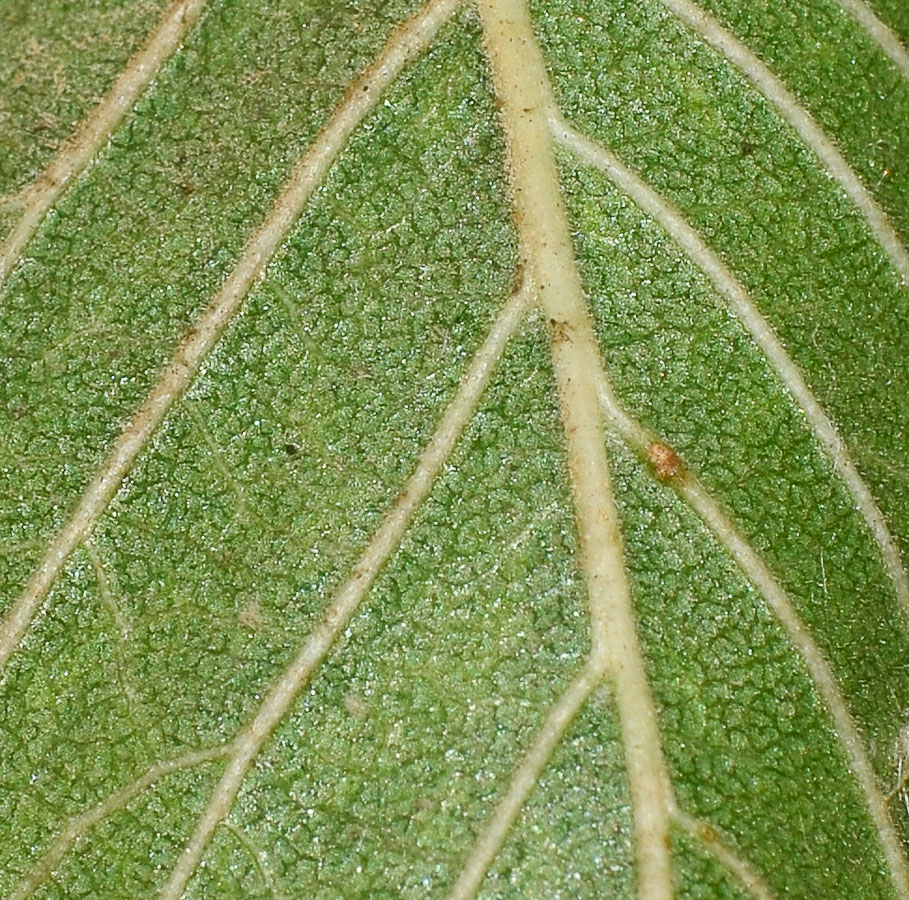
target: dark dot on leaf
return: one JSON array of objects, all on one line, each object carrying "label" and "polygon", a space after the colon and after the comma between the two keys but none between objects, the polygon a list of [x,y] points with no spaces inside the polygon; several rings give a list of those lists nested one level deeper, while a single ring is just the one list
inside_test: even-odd
[{"label": "dark dot on leaf", "polygon": [[291,457],[296,456],[299,452],[299,448],[296,444],[292,443],[286,443],[283,448],[286,454]]}]

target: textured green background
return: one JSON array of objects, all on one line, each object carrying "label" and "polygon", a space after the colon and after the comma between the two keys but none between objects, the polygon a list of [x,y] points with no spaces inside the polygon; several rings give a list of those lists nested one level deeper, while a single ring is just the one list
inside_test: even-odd
[{"label": "textured green background", "polygon": [[[77,550],[0,682],[0,897],[9,893],[71,816],[91,807],[162,759],[232,738],[332,597],[415,462],[511,286],[517,245],[508,206],[504,151],[475,14],[468,9],[400,80],[355,135],[186,395],[173,409],[99,523],[90,547]],[[511,343],[476,414],[416,520],[337,647],[263,751],[187,893],[191,898],[442,897],[543,717],[587,652],[587,622],[557,404],[543,325],[534,314]],[[51,211],[0,295],[0,601],[11,603],[132,410],[142,401],[182,332],[212,296],[291,168],[360,70],[413,7],[409,2],[217,0],[90,168]],[[581,130],[610,146],[680,209],[739,275],[840,429],[905,553],[909,539],[909,295],[849,201],[760,94],[656,2],[538,0],[532,9],[563,112]],[[578,258],[608,370],[626,406],[681,451],[775,572],[834,669],[886,793],[898,777],[894,744],[909,707],[909,633],[866,527],[779,379],[696,266],[602,176],[559,156]],[[701,521],[632,454],[608,437],[637,615],[673,785],[684,808],[719,828],[780,898],[892,898],[875,835],[831,721],[783,630]],[[715,2],[709,8],[771,65],[836,141],[903,235],[909,233],[909,84],[835,3]],[[162,2],[0,0],[0,238],[17,219],[14,199],[106,89],[161,13]],[[569,729],[483,887],[486,898],[634,896],[631,817],[616,715],[608,689],[600,690]],[[164,779],[84,836],[36,898],[154,897],[221,770],[211,763]],[[741,898],[741,887],[695,842],[678,832],[673,846],[679,898]],[[877,12],[906,37],[906,4],[889,0]],[[906,812],[892,803],[898,827],[908,834]]]}]

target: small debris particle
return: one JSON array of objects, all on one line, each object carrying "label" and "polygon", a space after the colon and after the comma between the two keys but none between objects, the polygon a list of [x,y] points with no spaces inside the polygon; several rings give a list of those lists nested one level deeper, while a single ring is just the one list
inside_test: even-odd
[{"label": "small debris particle", "polygon": [[570,325],[568,321],[564,320],[557,320],[552,317],[549,321],[549,325],[551,340],[556,343],[572,342],[570,331]]},{"label": "small debris particle", "polygon": [[241,625],[251,631],[260,631],[267,625],[267,620],[258,599],[249,599],[239,611],[238,616],[238,620]]},{"label": "small debris particle", "polygon": [[526,268],[524,262],[519,262],[516,266],[513,275],[511,289],[513,294],[519,293],[524,287],[526,275]]},{"label": "small debris particle", "polygon": [[369,709],[367,703],[361,696],[354,694],[347,694],[343,700],[343,704],[347,712],[356,719],[361,720],[365,719],[369,713]]}]

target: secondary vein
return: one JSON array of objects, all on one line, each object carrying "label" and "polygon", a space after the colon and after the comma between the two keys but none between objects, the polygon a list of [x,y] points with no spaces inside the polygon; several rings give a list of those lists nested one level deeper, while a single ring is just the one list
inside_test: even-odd
[{"label": "secondary vein", "polygon": [[382,52],[350,86],[345,96],[308,152],[298,161],[263,222],[249,239],[236,264],[213,299],[181,339],[172,358],[140,408],[132,416],[61,530],[57,533],[23,591],[0,625],[0,674],[74,549],[90,534],[124,478],[175,400],[185,392],[205,358],[209,355],[232,318],[301,213],[309,198],[324,179],[354,130],[375,107],[382,96],[410,60],[424,51],[439,29],[453,15],[461,0],[434,0],[394,32]]},{"label": "secondary vein", "polygon": [[53,160],[30,186],[21,192],[23,211],[21,218],[7,238],[0,246],[0,289],[49,210],[78,175],[86,168],[167,61],[180,46],[188,32],[200,17],[206,5],[206,0],[173,0],[141,49],[131,58],[106,95],[63,145]]},{"label": "secondary vein", "polygon": [[845,442],[807,383],[803,375],[752,298],[720,256],[709,247],[701,235],[672,205],[641,177],[623,164],[614,153],[575,130],[560,115],[552,114],[550,121],[555,139],[573,153],[580,161],[598,169],[660,225],[707,277],[722,296],[761,351],[805,416],[807,422],[828,455],[866,523],[876,544],[904,615],[909,619],[909,578],[899,548],[873,495],[855,465]]},{"label": "secondary vein", "polygon": [[435,432],[424,449],[410,478],[392,502],[388,512],[319,622],[303,643],[294,659],[273,683],[253,716],[234,741],[224,774],[215,788],[169,878],[158,900],[178,900],[199,864],[212,836],[231,808],[253,761],[278,724],[292,707],[301,689],[312,677],[370,589],[382,567],[397,547],[470,419],[507,344],[526,314],[531,293],[525,286],[511,297],[497,318],[483,344],[475,355],[458,391],[446,410]]},{"label": "secondary vein", "polygon": [[846,160],[836,145],[782,81],[751,49],[691,0],[662,0],[663,4],[741,71],[775,108],[779,114],[798,134],[806,145],[817,157],[849,197],[886,253],[904,285],[909,284],[909,254],[886,214]]}]

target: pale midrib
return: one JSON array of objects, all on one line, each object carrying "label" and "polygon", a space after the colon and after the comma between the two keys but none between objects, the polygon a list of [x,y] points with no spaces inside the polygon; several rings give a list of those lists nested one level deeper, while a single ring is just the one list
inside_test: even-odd
[{"label": "pale midrib", "polygon": [[880,20],[869,6],[861,0],[834,0],[839,6],[851,15],[860,24],[867,34],[892,61],[904,78],[909,79],[909,53],[899,40],[895,34],[885,23]]},{"label": "pale midrib", "polygon": [[55,157],[31,186],[19,193],[24,197],[22,216],[0,248],[0,289],[10,274],[47,213],[71,183],[93,159],[167,61],[180,46],[186,35],[205,9],[206,0],[175,0],[167,6],[161,19],[142,47],[129,61],[108,92],[61,148]]},{"label": "pale midrib", "polygon": [[142,776],[120,789],[92,808],[72,818],[52,842],[41,858],[32,865],[29,872],[14,889],[6,900],[24,900],[33,894],[58,866],[73,844],[94,826],[100,823],[125,806],[154,784],[169,775],[221,759],[228,754],[231,744],[226,744],[198,751],[191,751],[173,759],[154,764]]},{"label": "pale midrib", "polygon": [[702,9],[688,0],[662,0],[663,4],[740,70],[774,107],[780,115],[799,135],[849,197],[886,253],[901,279],[904,286],[909,284],[909,254],[885,213],[840,152],[834,143],[778,77],[749,48]]},{"label": "pale midrib", "polygon": [[[378,61],[369,68],[353,86],[348,94],[348,98],[335,115],[311,151],[299,163],[287,185],[282,191],[269,217],[248,245],[236,268],[212,303],[183,340],[172,362],[141,409],[135,415],[123,433],[114,450],[99,474],[84,496],[75,514],[52,546],[45,564],[52,558],[56,560],[56,567],[41,595],[34,601],[34,605],[20,631],[7,649],[6,645],[9,635],[7,629],[8,618],[0,627],[0,671],[7,660],[10,654],[20,639],[36,609],[47,592],[74,547],[90,533],[92,528],[116,490],[123,476],[147,442],[153,431],[160,422],[173,400],[180,396],[200,363],[211,350],[229,319],[236,311],[254,280],[258,276],[299,213],[303,205],[322,179],[348,137],[353,128],[375,104],[376,94],[384,88],[400,71],[400,66],[392,73],[378,71],[380,65]],[[310,677],[311,673],[323,658],[340,630],[353,613],[364,594],[368,591],[375,574],[399,542],[415,510],[425,497],[438,470],[444,462],[447,455],[439,461],[435,473],[428,477],[428,482],[420,489],[424,491],[421,497],[414,502],[413,508],[409,508],[401,514],[401,507],[409,505],[408,492],[413,484],[413,480],[409,482],[396,501],[396,506],[385,521],[374,539],[364,553],[351,578],[342,589],[329,611],[323,624],[329,630],[318,629],[312,634],[295,662],[275,685],[271,692],[264,702],[258,715],[248,727],[229,745],[194,754],[188,754],[176,761],[159,764],[131,785],[123,789],[99,806],[74,820],[60,836],[40,862],[36,866],[29,878],[36,878],[42,879],[47,876],[72,843],[83,832],[117,808],[123,805],[159,778],[173,771],[203,762],[230,755],[231,759],[227,772],[213,795],[213,800],[217,800],[219,791],[225,783],[233,777],[233,791],[228,802],[220,816],[213,824],[203,847],[198,856],[194,865],[188,871],[187,878],[192,874],[214,829],[230,808],[250,763],[279,720],[286,714],[303,683]],[[503,800],[505,806],[511,805],[507,815],[513,820],[527,796],[538,781],[541,772],[558,742],[559,738],[565,731],[577,712],[584,704],[604,671],[604,666],[611,661],[614,672],[616,659],[610,655],[608,638],[604,638],[603,619],[597,617],[597,610],[592,601],[592,627],[594,635],[595,650],[587,667],[576,678],[553,707],[540,730],[524,761],[516,770],[513,777],[512,784]],[[233,305],[227,304],[217,316],[213,311],[218,302],[249,256],[257,238],[261,237],[265,232],[272,233],[269,223],[274,225],[276,234],[279,229],[283,228],[270,246],[266,239],[261,246],[265,251],[258,259],[249,261],[249,274],[241,293],[232,301]],[[363,107],[357,115],[356,121],[351,124],[345,133],[342,128],[338,133],[338,142],[334,149],[320,148],[326,135],[346,108],[359,108],[356,103],[357,98],[356,94],[363,89],[363,80],[368,78],[371,71],[377,78],[377,82],[367,86],[367,90],[370,94],[368,106]],[[527,295],[522,294],[512,299],[491,333],[489,338],[478,356],[482,354],[488,343],[496,335],[496,329],[501,329],[503,320],[508,319],[509,323],[506,328],[507,334],[500,333],[498,337],[502,339],[502,348],[512,332],[518,325],[526,307]],[[72,536],[72,542],[62,555],[54,554],[54,547],[63,547],[59,542],[60,538],[65,534],[70,524],[75,521],[87,498],[95,487],[103,484],[104,488],[98,487],[99,494],[97,498],[99,505],[90,508],[95,511],[92,516],[84,520],[84,527]],[[103,475],[114,462],[118,457],[118,449],[125,440],[130,429],[138,421],[143,419],[143,412],[147,412],[147,416],[157,416],[153,423],[147,426],[143,425],[140,431],[144,436],[139,444],[131,443],[135,448],[131,455],[126,462],[118,463],[119,469],[115,467],[109,470],[111,474],[108,479],[104,479]],[[688,824],[686,824],[685,814],[679,812],[675,807],[668,790],[665,774],[662,770],[662,759],[658,767],[661,769],[659,779],[663,786],[654,790],[654,795],[661,792],[663,796],[663,804],[666,815],[671,815],[681,827],[688,829],[697,821],[688,817]],[[553,337],[554,355],[558,372],[559,366],[559,358],[564,347],[555,345],[573,344],[578,334],[574,322],[567,318],[559,321],[567,326],[567,330],[561,331]],[[308,175],[312,184],[305,195],[299,193],[301,189],[298,184],[294,198],[299,204],[296,212],[292,212],[287,208],[280,210],[282,199],[288,197],[293,191],[294,183],[299,180],[301,171],[307,168],[307,160],[310,161],[311,170]],[[487,866],[504,839],[510,824],[502,828],[502,821],[496,827],[495,816],[487,832],[495,835],[494,841],[496,849],[490,852],[492,844],[485,844],[482,838],[476,847],[480,848],[479,854],[490,857],[485,864]],[[172,389],[167,397],[163,400],[164,406],[157,405],[153,402],[156,395],[170,373],[179,369],[185,369],[182,382],[171,382]],[[745,885],[749,886],[747,878],[742,876],[742,872],[747,876],[749,871],[747,865],[739,860],[729,851],[728,858],[724,860],[721,850],[716,850],[715,854],[719,860],[731,870],[740,875]],[[376,550],[377,545],[384,543],[380,537],[388,521],[399,515],[403,517],[395,528],[399,528],[392,541],[385,545],[383,549]],[[209,343],[200,351],[195,351],[199,354],[194,357],[192,347],[196,346],[194,340],[195,336],[194,332],[205,330],[209,337]],[[460,3],[454,2],[447,3],[441,2],[437,4],[430,4],[423,10],[442,9],[448,10],[436,28],[449,16]],[[344,605],[340,602],[346,591],[359,592],[359,598],[352,603],[348,602],[348,609],[340,609]],[[33,882],[33,886],[23,892],[21,884],[12,896],[15,898],[26,897],[41,880]],[[438,432],[421,459],[414,477],[419,475],[424,462],[426,452],[430,453],[437,436]],[[647,872],[654,872],[653,866],[638,858],[643,870],[642,874],[647,878]],[[647,898],[665,896],[658,891],[648,893],[646,888],[642,886],[641,895]],[[0,286],[10,267],[3,269],[3,257],[0,255]],[[459,404],[460,392],[446,413],[446,421],[453,408]],[[464,408],[465,419],[458,425],[458,434],[469,418],[469,412]],[[47,209],[46,206],[36,221],[31,233],[33,233]],[[752,889],[752,893],[761,898],[771,895],[761,893],[760,889]],[[180,893],[168,894],[166,887],[161,897],[178,897]],[[446,452],[450,453],[457,439],[457,433],[451,439],[451,445]],[[597,369],[601,378],[605,377],[597,356]],[[490,3],[489,6],[515,6],[520,4],[506,3],[500,4]],[[206,822],[204,813],[194,836],[199,833],[199,828]],[[60,846],[59,855],[51,862],[47,862],[53,853],[57,853]],[[377,86],[379,77],[387,77],[388,81],[382,81],[381,86]],[[657,742],[651,744],[659,755],[658,734]],[[488,378],[489,372],[494,364],[494,360],[482,378]],[[477,388],[478,392],[477,397],[482,391],[486,381]],[[541,269],[534,269],[534,277],[539,277]],[[74,831],[72,825],[75,821],[79,823],[78,830]],[[175,876],[185,855],[178,864],[173,873]],[[321,649],[313,651],[313,647],[321,642]],[[242,759],[247,760],[240,767],[235,764]],[[604,482],[607,494],[609,494],[608,479]],[[74,170],[67,180],[70,180],[79,170]],[[274,698],[278,698],[269,709],[269,702]],[[23,243],[23,248],[32,234],[30,233]],[[635,775],[633,771],[631,780],[634,787]],[[320,153],[325,154],[321,162],[318,158]],[[760,884],[759,879],[751,873],[757,884]],[[569,340],[563,340],[566,334],[572,336]],[[617,679],[621,682],[621,673],[616,673]],[[901,892],[900,897],[907,897],[907,892]],[[43,570],[43,566],[34,574],[38,575]],[[6,243],[0,250],[0,254],[6,249]],[[21,253],[21,249],[15,253],[15,259]],[[467,878],[467,871],[462,873],[462,878]],[[47,204],[52,206],[56,196]],[[229,792],[224,792],[222,799],[226,798]],[[117,126],[115,121],[111,126],[111,130]],[[461,390],[463,392],[467,386],[466,381]],[[652,883],[656,884],[659,880],[658,876]],[[579,507],[579,519],[583,515]],[[264,727],[256,729],[256,723]],[[408,57],[402,60],[401,65],[407,61]],[[439,431],[445,428],[445,421]],[[101,493],[107,492],[101,500]],[[367,565],[364,569],[364,560],[367,560]],[[473,895],[466,892],[464,897]],[[241,280],[237,280],[236,290]],[[452,896],[462,896],[453,892]],[[431,35],[426,38],[427,42],[431,39]],[[81,167],[91,159],[91,154],[88,159]],[[602,435],[599,436],[600,443],[602,443]],[[333,612],[338,614],[332,619]],[[410,26],[413,20],[404,27]],[[624,580],[624,567],[622,566],[623,576]],[[521,307],[516,312],[515,307]],[[509,320],[509,314],[514,317]],[[629,748],[626,743],[626,753]],[[471,877],[476,878],[476,872]],[[481,875],[476,884],[482,879]],[[179,2],[173,6],[180,6]],[[501,347],[497,353],[501,354]],[[173,387],[174,383],[180,386]],[[428,470],[423,470],[425,475]],[[235,772],[232,777],[231,771]],[[740,867],[738,872],[736,866]],[[583,521],[581,525],[583,531]],[[649,698],[649,688],[647,694]],[[476,400],[471,401],[475,404]],[[569,445],[571,440],[569,436]]]},{"label": "pale midrib", "polygon": [[[550,94],[547,74],[526,6],[521,0],[485,0],[478,4],[484,28],[484,40],[505,135],[514,215],[524,263],[532,279],[549,326],[552,355],[565,434],[566,450],[591,622],[591,668],[611,675],[620,719],[632,806],[639,895],[644,900],[667,900],[673,893],[669,844],[668,783],[656,715],[637,636],[616,509],[611,486],[596,382],[603,368],[576,265],[547,119]],[[490,848],[500,840],[499,813],[494,812],[487,845],[482,836],[468,861],[470,885],[478,885],[484,863],[488,864]],[[521,767],[504,801],[514,816],[513,798],[524,795],[526,773],[532,772],[549,749],[549,741],[541,738],[527,768]],[[579,683],[559,702],[571,710],[583,692]]]},{"label": "pale midrib", "polygon": [[[524,756],[514,771],[509,785],[470,851],[453,886],[445,900],[471,900],[477,893],[495,858],[501,850],[522,809],[539,782],[545,768],[574,719],[603,679],[604,671],[591,660],[571,682],[551,708]],[[743,888],[757,900],[775,900],[772,893],[750,864],[726,844],[713,827],[691,816],[679,808],[675,798],[669,795],[669,810],[672,820],[698,842],[739,880]]]},{"label": "pale midrib", "polygon": [[423,6],[413,17],[395,30],[380,55],[358,76],[309,151],[299,160],[263,222],[247,243],[236,264],[212,301],[182,338],[172,358],[142,406],[133,415],[61,530],[55,535],[43,559],[0,626],[0,673],[6,664],[75,547],[89,535],[128,472],[173,403],[185,391],[204,359],[210,354],[227,324],[239,309],[250,288],[263,271],[355,129],[375,107],[383,93],[409,61],[424,51],[442,25],[452,16],[462,0],[436,0]]},{"label": "pale midrib", "polygon": [[[827,710],[849,766],[862,794],[886,861],[892,882],[900,900],[909,900],[909,869],[902,844],[887,810],[887,802],[880,788],[861,736],[852,718],[829,663],[796,612],[794,605],[764,561],[738,530],[716,500],[692,473],[680,463],[677,475],[666,480],[701,519],[735,561],[783,628],[791,645],[799,655]],[[632,418],[622,406],[604,376],[598,386],[600,403],[611,425],[624,442],[640,456],[647,457],[650,447],[660,442],[658,436]]]},{"label": "pale midrib", "polygon": [[811,429],[825,450],[871,532],[904,615],[909,619],[909,578],[897,544],[890,532],[885,517],[853,462],[845,442],[807,384],[799,368],[789,356],[776,334],[731,270],[678,211],[639,176],[624,165],[615,154],[576,131],[558,113],[552,112],[550,119],[555,138],[581,161],[599,170],[661,226],[711,282],[746,329],[803,413]]},{"label": "pale midrib", "polygon": [[424,449],[410,478],[391,504],[391,508],[317,625],[306,639],[297,655],[268,691],[256,713],[234,741],[225,772],[198,819],[185,849],[178,859],[165,886],[160,893],[159,900],[178,900],[199,864],[215,830],[231,809],[252,762],[277,725],[292,707],[300,691],[313,675],[373,584],[380,570],[398,546],[415,514],[423,502],[469,421],[508,342],[526,315],[532,294],[528,287],[523,287],[508,300],[473,359],[460,387],[445,412],[437,429]]}]

